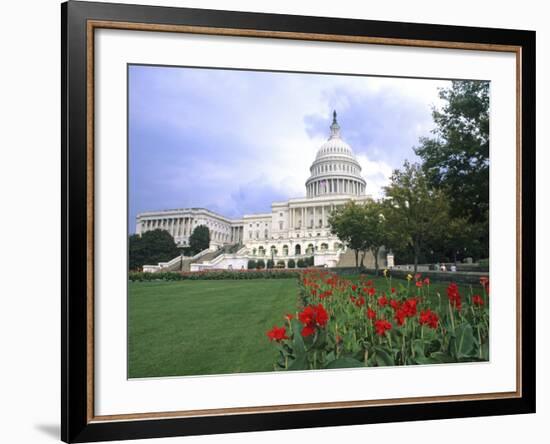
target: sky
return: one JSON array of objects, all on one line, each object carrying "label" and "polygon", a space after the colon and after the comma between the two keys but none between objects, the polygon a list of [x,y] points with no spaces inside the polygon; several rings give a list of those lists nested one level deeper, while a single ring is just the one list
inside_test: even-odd
[{"label": "sky", "polygon": [[129,171],[129,232],[135,232],[135,217],[139,212],[192,207],[204,207],[228,217],[240,217],[245,214],[271,212],[271,202],[305,196],[305,182],[309,176],[309,168],[319,148],[328,138],[333,109],[337,111],[342,138],[351,146],[362,168],[362,174],[367,183],[367,193],[379,198],[393,170],[402,166],[404,160],[418,161],[413,150],[421,136],[429,136],[433,128],[432,109],[441,105],[437,89],[450,86],[450,81],[334,75],[131,65],[129,69],[128,101]]}]

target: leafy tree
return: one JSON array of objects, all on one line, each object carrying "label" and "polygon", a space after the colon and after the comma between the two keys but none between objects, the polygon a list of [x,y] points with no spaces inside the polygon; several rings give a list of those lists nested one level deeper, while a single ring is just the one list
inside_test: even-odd
[{"label": "leafy tree", "polygon": [[250,269],[255,269],[257,268],[257,264],[255,260],[251,259],[249,260],[248,261],[247,267],[250,271]]},{"label": "leafy tree", "polygon": [[296,266],[296,264],[294,259],[289,259],[287,263],[287,267],[290,268],[295,268]]},{"label": "leafy tree", "polygon": [[359,270],[359,253],[367,248],[365,245],[365,215],[363,207],[351,201],[342,208],[338,209],[331,213],[328,221],[331,228],[331,233],[336,235],[347,247],[354,250],[356,266]]},{"label": "leafy tree", "polygon": [[481,238],[478,239],[482,248],[481,255],[488,254],[489,168],[489,83],[480,81],[453,81],[451,87],[442,89],[439,94],[444,103],[442,109],[434,109],[432,114],[436,126],[433,137],[422,138],[415,152],[423,161],[423,167],[430,185],[447,193],[450,203],[450,212],[453,217],[467,219],[470,224],[482,224]]},{"label": "leafy tree", "polygon": [[405,161],[402,170],[395,170],[390,180],[390,184],[385,189],[386,199],[384,205],[384,215],[386,219],[388,230],[387,234],[390,247],[412,247],[414,258],[414,270],[417,272],[418,260],[422,250],[427,244],[443,237],[449,222],[449,203],[443,191],[430,188],[428,180],[420,165]]},{"label": "leafy tree", "polygon": [[256,264],[257,269],[264,269],[265,267],[265,261],[263,259],[259,259]]},{"label": "leafy tree", "polygon": [[172,236],[165,230],[155,229],[157,230],[148,231],[140,235],[133,235],[129,236],[129,268],[132,270],[140,269],[143,265],[154,265],[160,262],[165,262],[170,260],[179,255],[180,252]]},{"label": "leafy tree", "polygon": [[189,238],[189,246],[194,255],[204,250],[209,248],[210,244],[210,235],[209,228],[204,225],[200,225],[195,227],[192,233]]},{"label": "leafy tree", "polygon": [[367,201],[363,207],[364,220],[362,228],[363,242],[363,253],[361,261],[361,266],[363,266],[363,262],[367,251],[371,251],[375,259],[375,268],[377,272],[379,268],[378,257],[381,249],[391,242],[386,218],[384,214],[384,205],[381,203],[371,199]]},{"label": "leafy tree", "polygon": [[268,259],[266,264],[266,268],[269,269],[275,268],[274,267],[274,261],[272,259]]}]

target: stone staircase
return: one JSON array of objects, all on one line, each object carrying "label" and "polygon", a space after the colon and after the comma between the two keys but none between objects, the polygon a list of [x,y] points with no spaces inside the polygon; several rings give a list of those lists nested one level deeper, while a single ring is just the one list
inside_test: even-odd
[{"label": "stone staircase", "polygon": [[189,272],[191,269],[191,264],[207,262],[211,261],[222,254],[233,253],[239,250],[243,246],[240,244],[233,244],[229,245],[226,245],[222,247],[215,251],[211,251],[205,252],[200,253],[200,257],[195,256],[191,258],[184,258],[182,264],[181,258],[174,258],[169,264],[162,267],[162,271],[178,271]]}]

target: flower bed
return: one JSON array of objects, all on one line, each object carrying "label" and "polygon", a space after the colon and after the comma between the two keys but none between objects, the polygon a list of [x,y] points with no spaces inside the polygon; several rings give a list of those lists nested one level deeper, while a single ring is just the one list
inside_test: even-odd
[{"label": "flower bed", "polygon": [[407,275],[407,284],[393,284],[391,276],[385,271],[385,288],[376,288],[371,280],[364,278],[355,283],[332,273],[316,270],[307,270],[300,275],[300,300],[301,310],[295,314],[287,314],[281,327],[276,326],[267,333],[268,338],[279,351],[279,357],[275,365],[276,369],[294,370],[448,363],[452,362],[485,361],[489,359],[489,281],[487,277],[480,278],[481,289],[480,294],[474,294],[471,286],[469,294],[462,294],[455,283],[449,284],[444,295],[431,291],[429,277]]}]

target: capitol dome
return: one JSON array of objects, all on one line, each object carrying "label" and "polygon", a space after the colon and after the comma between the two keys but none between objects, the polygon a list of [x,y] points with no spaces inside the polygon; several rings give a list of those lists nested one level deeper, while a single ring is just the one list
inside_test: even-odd
[{"label": "capitol dome", "polygon": [[333,121],[330,127],[330,135],[327,141],[318,149],[316,157],[310,168],[311,175],[306,182],[307,197],[316,197],[328,195],[346,195],[359,196],[365,194],[366,181],[361,176],[361,167],[354,154],[351,148],[341,137],[336,111],[333,111]]}]

